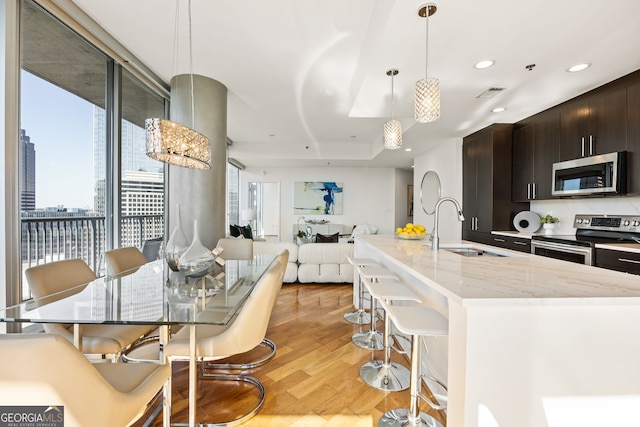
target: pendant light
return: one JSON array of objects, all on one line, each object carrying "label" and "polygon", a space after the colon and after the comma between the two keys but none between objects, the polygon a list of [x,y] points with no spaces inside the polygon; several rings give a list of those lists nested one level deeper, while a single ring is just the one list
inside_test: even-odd
[{"label": "pendant light", "polygon": [[416,82],[415,91],[415,118],[418,122],[423,123],[434,122],[440,118],[440,96],[439,79],[428,76],[428,56],[429,16],[433,15],[437,11],[437,7],[434,3],[429,3],[420,8],[418,12],[419,16],[424,17],[426,24],[426,40],[425,63],[425,78]]},{"label": "pendant light", "polygon": [[394,77],[399,73],[398,69],[389,69],[385,74],[391,77],[391,120],[384,123],[384,148],[391,150],[400,148],[402,145],[402,134],[401,123],[397,120],[394,119]]},{"label": "pendant light", "polygon": [[[206,136],[194,130],[195,126],[195,109],[193,75],[192,46],[191,5],[191,0],[188,0],[189,63],[190,69],[191,122],[191,128],[167,119],[151,118],[145,120],[146,142],[146,152],[149,157],[169,164],[192,169],[211,169],[211,147],[210,142]],[[178,42],[179,0],[176,1],[174,44],[174,64]]]}]

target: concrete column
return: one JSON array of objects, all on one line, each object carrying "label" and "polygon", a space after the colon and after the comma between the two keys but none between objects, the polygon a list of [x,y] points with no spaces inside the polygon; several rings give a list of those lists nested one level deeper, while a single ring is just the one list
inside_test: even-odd
[{"label": "concrete column", "polygon": [[200,75],[193,75],[195,121],[192,127],[191,88],[191,74],[182,74],[173,77],[171,81],[171,97],[170,120],[174,121],[194,129],[210,139],[212,153],[211,170],[195,170],[169,165],[168,195],[169,225],[167,233],[168,236],[176,225],[176,208],[179,203],[183,230],[189,242],[193,237],[193,221],[197,219],[201,243],[208,248],[213,249],[219,239],[226,235],[225,225],[226,221],[226,193],[227,87],[217,81]]}]

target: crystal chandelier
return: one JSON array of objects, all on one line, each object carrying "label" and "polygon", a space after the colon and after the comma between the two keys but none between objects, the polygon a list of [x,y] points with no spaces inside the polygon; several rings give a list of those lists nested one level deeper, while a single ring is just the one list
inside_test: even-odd
[{"label": "crystal chandelier", "polygon": [[[211,159],[211,146],[208,138],[195,130],[195,110],[193,76],[192,47],[191,6],[191,0],[188,0],[189,57],[190,73],[191,119],[191,128],[166,119],[152,118],[145,120],[146,152],[149,157],[173,165],[194,169],[210,169]],[[179,0],[176,0],[174,47],[174,61],[177,47],[179,13]]]},{"label": "crystal chandelier", "polygon": [[437,5],[430,3],[422,7],[418,12],[419,16],[424,17],[426,22],[426,42],[425,65],[425,78],[416,82],[415,91],[415,119],[421,123],[426,123],[435,121],[440,118],[440,96],[439,79],[428,76],[428,45],[429,23],[429,16],[433,15],[437,10]]},{"label": "crystal chandelier", "polygon": [[397,120],[394,119],[394,77],[399,73],[398,69],[391,69],[386,72],[387,75],[391,77],[391,120],[384,123],[384,147],[391,150],[400,148],[402,144],[402,134],[401,123]]}]

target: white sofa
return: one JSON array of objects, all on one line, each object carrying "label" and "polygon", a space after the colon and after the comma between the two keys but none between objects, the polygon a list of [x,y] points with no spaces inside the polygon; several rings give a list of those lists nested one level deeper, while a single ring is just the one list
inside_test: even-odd
[{"label": "white sofa", "polygon": [[289,250],[289,259],[283,281],[287,283],[353,283],[353,267],[347,262],[346,256],[353,256],[354,245],[349,243],[310,243],[299,246],[291,242],[271,242],[253,241],[253,255],[270,254],[278,254],[284,249]]},{"label": "white sofa", "polygon": [[298,247],[295,243],[289,242],[278,242],[256,241],[254,239],[253,246],[253,251],[254,255],[279,254],[282,250],[287,249],[289,252],[288,262],[283,280],[284,283],[292,283],[297,282],[298,272]]},{"label": "white sofa", "polygon": [[354,274],[352,265],[346,260],[347,256],[352,257],[353,255],[354,245],[349,243],[309,243],[299,246],[298,251],[298,282],[303,283],[352,283]]}]

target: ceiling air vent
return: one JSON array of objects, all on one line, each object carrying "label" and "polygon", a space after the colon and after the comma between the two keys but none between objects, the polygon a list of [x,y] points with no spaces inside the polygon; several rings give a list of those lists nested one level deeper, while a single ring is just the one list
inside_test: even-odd
[{"label": "ceiling air vent", "polygon": [[491,98],[495,96],[497,94],[507,89],[503,87],[491,87],[489,88],[478,95],[477,94],[476,98]]}]

